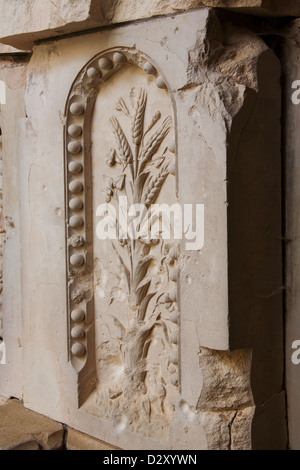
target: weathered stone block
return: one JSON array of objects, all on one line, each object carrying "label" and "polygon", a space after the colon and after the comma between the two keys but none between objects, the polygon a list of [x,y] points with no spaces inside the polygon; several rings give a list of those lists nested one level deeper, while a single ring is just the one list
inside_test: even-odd
[{"label": "weathered stone block", "polygon": [[49,2],[45,0],[11,0],[7,1],[3,0],[0,3],[0,14],[2,19],[0,27],[0,37],[2,42],[20,49],[31,49],[35,41],[95,28],[106,25],[120,23],[148,18],[161,15],[166,15],[199,7],[207,7],[226,8],[250,14],[284,16],[298,16],[300,12],[300,0],[110,0],[103,2],[96,0],[82,0],[78,2],[70,2],[70,0],[57,0]]},{"label": "weathered stone block", "polygon": [[119,450],[118,448],[87,435],[76,430],[71,428],[67,428],[67,433],[66,446],[67,450]]},{"label": "weathered stone block", "polygon": [[24,408],[22,404],[16,400],[9,400],[0,406],[0,450],[58,450],[62,448],[63,442],[63,435],[64,431],[62,425],[44,416]]},{"label": "weathered stone block", "polygon": [[[3,326],[9,361],[0,372],[0,393],[7,394],[17,357],[21,356],[24,376],[15,381],[27,407],[122,449],[174,449],[251,448],[254,408],[282,389],[281,223],[280,166],[280,64],[265,42],[250,30],[221,23],[214,11],[204,9],[36,45],[26,73],[25,107],[19,111],[18,146],[9,140],[10,123],[16,108],[13,98],[4,115],[8,133],[4,131],[5,169],[17,186],[21,203],[6,199],[7,208],[16,214],[9,234],[15,242],[6,245],[6,261],[22,273],[14,291],[5,290],[6,304],[14,306],[13,315]],[[99,238],[99,221],[109,204],[119,205],[125,195],[130,203],[143,203],[147,214],[152,203],[204,206],[204,240],[174,239],[163,240],[161,227],[149,237],[133,239],[132,230],[115,240]],[[129,214],[123,204],[110,228],[122,227],[121,213]],[[278,418],[282,425],[282,410],[278,403]],[[256,426],[257,439],[265,440]],[[275,368],[269,369],[269,361],[274,360]],[[15,249],[19,239],[22,251]],[[19,336],[12,327],[17,323]],[[184,234],[192,228],[186,224]]]}]

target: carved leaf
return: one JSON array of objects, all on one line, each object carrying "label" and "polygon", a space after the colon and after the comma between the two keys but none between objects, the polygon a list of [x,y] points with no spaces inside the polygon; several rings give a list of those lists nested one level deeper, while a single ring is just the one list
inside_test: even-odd
[{"label": "carved leaf", "polygon": [[124,186],[125,180],[125,176],[126,175],[122,174],[121,175],[117,177],[114,181],[114,187],[118,189],[118,190],[122,190]]},{"label": "carved leaf", "polygon": [[116,103],[116,110],[122,112],[123,112],[126,116],[131,117],[130,113],[126,104],[123,98],[119,98],[117,102]]},{"label": "carved leaf", "polygon": [[165,158],[164,156],[157,156],[153,158],[153,162],[156,168],[159,168],[162,164],[164,162]]},{"label": "carved leaf", "polygon": [[145,135],[151,130],[161,117],[161,115],[160,111],[157,111],[153,117],[147,128],[145,132]]},{"label": "carved leaf", "polygon": [[119,253],[118,252],[116,248],[112,242],[112,246],[118,257],[122,266],[127,282],[128,288],[130,292],[130,285],[131,287],[130,278],[130,272],[127,267],[123,259]]},{"label": "carved leaf", "polygon": [[155,293],[156,292],[152,292],[147,294],[142,301],[138,312],[139,316],[139,320],[143,321],[145,318],[146,313],[148,305],[151,299],[154,297]]},{"label": "carved leaf", "polygon": [[149,421],[150,421],[151,407],[150,401],[148,400],[144,400],[142,403],[142,408],[145,414]]},{"label": "carved leaf", "polygon": [[140,173],[136,179],[135,180],[134,185],[134,189],[135,199],[134,203],[138,203],[138,201],[141,201],[142,197],[143,187],[144,189],[145,182],[149,174],[149,171],[145,171],[145,172]]},{"label": "carved leaf", "polygon": [[162,321],[163,332],[164,332],[167,342],[170,342],[169,339],[167,327],[165,323],[165,322]]},{"label": "carved leaf", "polygon": [[150,345],[152,340],[151,337],[150,338],[146,340],[144,344],[143,349],[142,357],[145,358],[147,357]]},{"label": "carved leaf", "polygon": [[135,286],[137,286],[141,283],[145,276],[147,272],[149,266],[154,257],[151,256],[149,256],[139,261],[136,267],[135,271],[135,275],[134,280]]},{"label": "carved leaf", "polygon": [[115,326],[117,326],[120,330],[123,337],[126,331],[125,327],[122,324],[114,315],[113,317]]},{"label": "carved leaf", "polygon": [[137,302],[137,304],[140,304],[145,297],[148,291],[149,287],[151,283],[151,279],[146,279],[141,283],[140,283],[138,287],[135,289],[135,293]]}]

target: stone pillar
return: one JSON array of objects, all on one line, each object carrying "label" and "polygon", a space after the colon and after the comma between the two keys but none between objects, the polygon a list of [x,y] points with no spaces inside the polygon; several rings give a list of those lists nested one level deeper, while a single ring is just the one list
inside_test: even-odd
[{"label": "stone pillar", "polygon": [[[239,17],[206,8],[83,33],[79,30],[118,21],[119,7],[104,11],[82,2],[76,31],[60,24],[47,29],[31,25],[31,31],[1,33],[4,41],[19,48],[22,41],[29,49],[36,40],[26,73],[26,90],[20,81],[5,112],[3,125],[5,166],[4,206],[10,228],[5,255],[4,286],[15,286],[4,291],[4,330],[9,364],[0,369],[0,394],[22,397],[25,406],[115,446],[126,449],[278,449],[286,448],[285,398],[283,388],[282,251],[281,162],[281,116],[280,61],[251,26],[239,25]],[[148,214],[152,204],[165,204],[184,215],[183,237],[165,239],[153,217],[151,237],[134,239],[130,218],[127,234],[121,219],[127,211],[123,197],[128,196],[128,203],[143,204]],[[110,231],[121,228],[118,239],[101,240],[101,223],[110,203],[117,210],[122,201],[123,209],[110,219]],[[134,10],[139,19],[154,16],[155,8],[149,12]],[[198,217],[191,225],[188,215],[191,208]],[[187,238],[196,225],[198,229],[196,240]],[[52,40],[54,34],[73,33]],[[198,6],[200,2],[189,2],[188,8]],[[15,128],[17,139],[9,139]],[[173,12],[178,2],[169,5]],[[134,227],[142,226],[142,217]]]},{"label": "stone pillar", "polygon": [[26,66],[30,56],[8,47],[2,47],[0,58],[0,78],[6,85],[6,103],[1,105],[1,122],[3,195],[2,196],[3,210],[1,214],[2,221],[1,230],[2,251],[3,255],[2,268],[3,281],[2,304],[3,309],[2,316],[2,336],[3,334],[1,369],[1,394],[8,397],[12,396],[22,398],[23,367],[22,360],[22,319],[21,296],[21,253],[20,236],[21,232],[20,225],[20,194],[18,146],[22,144],[19,137],[19,128],[20,118],[25,116],[24,94],[26,75]]}]

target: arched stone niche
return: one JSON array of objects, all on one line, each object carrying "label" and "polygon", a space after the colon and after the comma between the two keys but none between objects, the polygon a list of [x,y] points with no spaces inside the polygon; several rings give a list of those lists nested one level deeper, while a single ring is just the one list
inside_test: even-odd
[{"label": "arched stone niche", "polygon": [[[179,383],[179,311],[177,303],[177,287],[179,256],[179,241],[171,235],[167,239],[153,211],[153,204],[164,203],[170,205],[177,203],[175,178],[176,152],[173,104],[166,81],[150,58],[135,49],[115,48],[97,55],[82,70],[73,84],[66,107],[65,150],[65,166],[66,188],[69,357],[78,374],[78,389],[79,407],[83,404],[94,414],[120,422],[120,426],[129,424],[130,430],[167,438],[169,424],[174,413]],[[111,207],[115,208],[115,218],[111,222],[116,233],[115,239],[101,239],[102,217]],[[144,214],[134,212],[133,204],[143,205]],[[149,231],[141,227],[149,222]]]}]

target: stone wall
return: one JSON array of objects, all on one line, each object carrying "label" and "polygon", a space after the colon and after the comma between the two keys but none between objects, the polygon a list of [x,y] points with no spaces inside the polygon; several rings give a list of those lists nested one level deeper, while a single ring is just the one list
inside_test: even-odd
[{"label": "stone wall", "polygon": [[[113,446],[125,449],[286,449],[287,441],[284,378],[283,220],[284,176],[281,150],[286,144],[287,91],[282,88],[282,77],[293,76],[286,68],[289,40],[297,57],[296,24],[290,17],[300,15],[300,2],[259,1],[231,1],[97,2],[86,0],[72,4],[65,0],[45,4],[42,16],[36,12],[40,2],[30,0],[21,3],[1,1],[0,41],[12,48],[2,52],[0,77],[7,85],[7,104],[1,108],[1,126],[3,134],[3,197],[5,228],[3,314],[6,363],[0,366],[0,395],[20,398],[26,407]],[[129,218],[129,233],[124,232],[123,215],[128,213],[124,204],[109,227],[123,230],[116,240],[100,239],[101,219],[110,204],[118,209],[126,195],[128,203],[143,204],[147,215],[153,203],[204,208],[204,239],[191,240],[164,239],[160,228],[149,237],[134,239],[132,230],[145,220],[134,226]],[[185,236],[192,227],[184,226]]]}]

